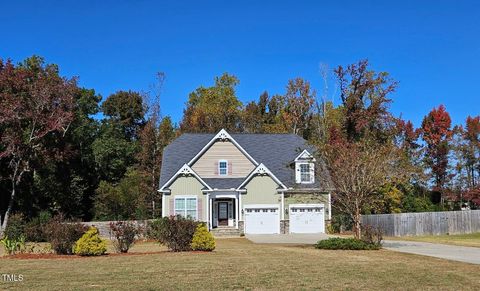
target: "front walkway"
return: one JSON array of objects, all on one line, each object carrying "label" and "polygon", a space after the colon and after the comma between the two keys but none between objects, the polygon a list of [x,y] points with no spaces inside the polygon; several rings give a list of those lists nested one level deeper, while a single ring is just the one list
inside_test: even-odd
[{"label": "front walkway", "polygon": [[256,235],[250,234],[246,235],[247,239],[255,243],[267,243],[290,244],[314,244],[320,240],[328,238],[328,235],[319,233],[321,234],[254,234]]},{"label": "front walkway", "polygon": [[428,243],[424,242],[400,241],[394,241],[388,240],[384,242],[383,247],[389,250],[407,253],[422,255],[440,258],[457,261],[475,264],[480,264],[480,248],[449,245]]}]

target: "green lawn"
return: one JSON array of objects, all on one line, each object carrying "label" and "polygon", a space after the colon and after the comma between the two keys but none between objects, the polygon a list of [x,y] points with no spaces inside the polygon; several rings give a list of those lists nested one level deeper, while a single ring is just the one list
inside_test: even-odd
[{"label": "green lawn", "polygon": [[474,234],[450,235],[426,236],[408,237],[390,237],[385,239],[398,240],[417,241],[434,243],[447,244],[463,246],[480,247],[480,233],[472,233]]},{"label": "green lawn", "polygon": [[[480,266],[420,256],[392,252],[387,250],[373,251],[336,251],[318,250],[308,246],[256,245],[243,238],[217,240],[218,249],[211,253],[170,253],[153,243],[140,243],[132,251],[138,253],[133,255],[107,256],[87,258],[80,257],[55,259],[20,259],[4,258],[0,259],[1,273],[24,275],[24,281],[20,283],[0,283],[0,289],[65,290],[69,289],[160,290],[185,289],[199,290],[238,289],[356,289],[370,290],[415,289],[477,289],[480,284]],[[141,252],[154,252],[149,254],[141,254]]]}]

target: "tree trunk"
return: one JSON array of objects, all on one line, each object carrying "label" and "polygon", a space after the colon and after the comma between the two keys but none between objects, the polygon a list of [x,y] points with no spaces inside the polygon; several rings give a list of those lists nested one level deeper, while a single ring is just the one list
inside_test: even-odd
[{"label": "tree trunk", "polygon": [[360,239],[361,237],[361,218],[360,211],[359,207],[356,207],[355,211],[354,220],[354,236],[356,239]]},{"label": "tree trunk", "polygon": [[15,195],[16,193],[16,184],[14,180],[12,183],[12,190],[10,200],[6,211],[4,215],[0,231],[0,237],[4,235],[3,234],[7,226],[9,216],[13,207]]}]

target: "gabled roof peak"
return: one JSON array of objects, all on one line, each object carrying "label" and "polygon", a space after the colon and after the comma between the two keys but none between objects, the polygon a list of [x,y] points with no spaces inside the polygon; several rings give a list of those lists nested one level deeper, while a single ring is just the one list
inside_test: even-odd
[{"label": "gabled roof peak", "polygon": [[222,129],[215,135],[214,139],[219,139],[223,140],[227,139],[231,140],[232,138],[228,132],[224,129]]},{"label": "gabled roof peak", "polygon": [[198,160],[204,152],[210,148],[212,144],[216,142],[217,140],[221,140],[223,141],[228,140],[234,144],[256,167],[259,163],[235,140],[225,129],[221,129],[196,155],[195,155],[187,164],[190,166],[194,164],[194,162]]},{"label": "gabled roof peak", "polygon": [[312,154],[311,154],[305,149],[296,157],[294,161],[296,162],[300,160],[309,160],[316,161],[316,160]]},{"label": "gabled roof peak", "polygon": [[237,189],[238,190],[239,190],[243,187],[256,175],[267,175],[271,177],[282,189],[288,189],[263,163],[260,163],[247,177]]},{"label": "gabled roof peak", "polygon": [[191,175],[195,177],[200,183],[208,189],[211,190],[210,186],[189,166],[186,164],[184,164],[163,186],[159,189],[160,193],[162,191],[172,183],[176,178],[177,177],[181,175]]}]

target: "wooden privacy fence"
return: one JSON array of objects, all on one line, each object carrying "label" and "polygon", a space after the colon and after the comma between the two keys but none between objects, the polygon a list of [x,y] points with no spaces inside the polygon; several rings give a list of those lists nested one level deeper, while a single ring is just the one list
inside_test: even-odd
[{"label": "wooden privacy fence", "polygon": [[368,225],[382,229],[385,236],[413,236],[430,235],[453,234],[462,234],[480,232],[480,210],[469,210],[467,211],[429,212],[417,213],[382,214],[372,215],[362,215],[361,219],[362,225]]}]

